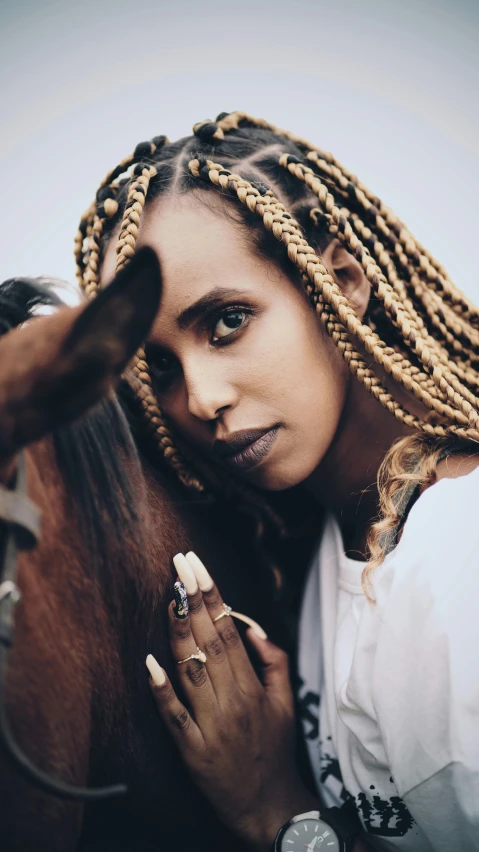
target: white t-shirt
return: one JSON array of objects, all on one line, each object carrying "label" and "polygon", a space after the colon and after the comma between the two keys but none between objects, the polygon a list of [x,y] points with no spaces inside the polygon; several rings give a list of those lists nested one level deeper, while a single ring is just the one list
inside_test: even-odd
[{"label": "white t-shirt", "polygon": [[371,846],[379,850],[406,850],[410,852],[477,852],[479,848],[479,467],[468,475],[455,479],[443,479],[425,491],[411,508],[400,542],[373,576],[375,603],[370,603],[360,586],[363,564],[345,557],[339,526],[329,516],[307,582],[301,611],[299,644],[300,704],[303,728],[320,797],[326,806],[338,805],[353,795]]}]

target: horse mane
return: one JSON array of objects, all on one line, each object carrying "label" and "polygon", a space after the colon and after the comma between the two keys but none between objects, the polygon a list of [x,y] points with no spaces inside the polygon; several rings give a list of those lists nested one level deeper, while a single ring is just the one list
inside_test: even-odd
[{"label": "horse mane", "polygon": [[[122,543],[128,540],[136,543],[139,552],[145,554],[145,486],[140,460],[130,425],[126,390],[121,403],[117,394],[105,398],[79,420],[53,431],[52,436],[56,459],[65,483],[68,499],[74,502],[72,509],[78,513],[80,533],[92,557],[86,570],[90,569],[116,610],[120,596],[114,592],[118,587],[120,562],[123,554]],[[57,308],[65,304],[53,288],[64,284],[54,278],[10,278],[0,285],[0,336],[30,319],[45,308]],[[130,414],[134,423],[134,412]]]}]

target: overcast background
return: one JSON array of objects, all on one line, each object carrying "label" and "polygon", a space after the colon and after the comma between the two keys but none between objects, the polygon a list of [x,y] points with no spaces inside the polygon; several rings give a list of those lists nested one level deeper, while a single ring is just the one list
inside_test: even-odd
[{"label": "overcast background", "polygon": [[0,281],[9,276],[48,274],[74,281],[73,239],[80,216],[90,202],[102,177],[140,141],[165,132],[171,139],[188,134],[195,121],[240,108],[287,128],[331,151],[403,218],[416,236],[443,262],[456,282],[479,302],[477,267],[478,217],[478,63],[479,3],[475,0],[300,0],[202,0],[134,0],[81,0],[0,0],[1,224]]}]

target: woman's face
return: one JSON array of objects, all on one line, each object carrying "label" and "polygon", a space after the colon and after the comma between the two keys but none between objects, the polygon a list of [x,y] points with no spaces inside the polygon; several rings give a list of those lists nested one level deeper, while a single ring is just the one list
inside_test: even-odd
[{"label": "woman's face", "polygon": [[[226,216],[222,202],[208,194],[208,206],[191,195],[163,198],[145,211],[137,245],[152,245],[160,259],[163,285],[160,309],[148,338],[147,351],[159,406],[187,441],[208,456],[221,457],[231,470],[263,489],[280,490],[302,482],[316,469],[333,441],[344,405],[350,374],[336,348],[320,324],[305,295],[269,260],[261,259],[249,245],[249,233]],[[115,248],[110,246],[105,261],[104,278],[111,274]]]}]

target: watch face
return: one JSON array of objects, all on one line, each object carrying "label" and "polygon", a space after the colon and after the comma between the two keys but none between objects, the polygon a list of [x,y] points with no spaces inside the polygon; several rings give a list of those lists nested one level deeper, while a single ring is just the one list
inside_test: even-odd
[{"label": "watch face", "polygon": [[315,850],[327,850],[327,852],[341,852],[342,846],[336,833],[332,827],[320,819],[314,818],[306,818],[293,823],[289,825],[281,839],[281,852],[305,852]]}]

